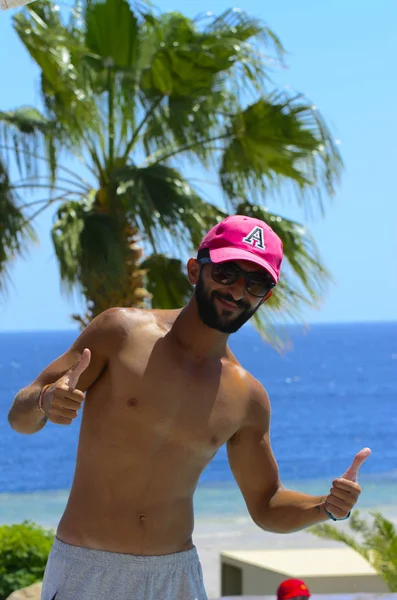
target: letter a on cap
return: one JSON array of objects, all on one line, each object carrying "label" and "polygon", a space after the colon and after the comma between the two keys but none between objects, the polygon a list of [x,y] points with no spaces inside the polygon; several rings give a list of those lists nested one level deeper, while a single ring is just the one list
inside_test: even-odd
[{"label": "letter a on cap", "polygon": [[260,249],[265,250],[264,239],[264,233],[263,229],[259,226],[255,226],[252,230],[243,240],[246,243],[250,245]]}]

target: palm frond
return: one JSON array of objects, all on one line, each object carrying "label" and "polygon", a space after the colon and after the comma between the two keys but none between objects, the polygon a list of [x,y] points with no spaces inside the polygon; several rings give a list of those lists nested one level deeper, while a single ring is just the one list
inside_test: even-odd
[{"label": "palm frond", "polygon": [[134,225],[144,232],[154,252],[158,253],[178,250],[183,251],[189,250],[197,245],[205,233],[216,221],[226,216],[224,212],[203,200],[177,170],[164,165],[153,165],[143,168],[128,166],[114,170],[111,174],[111,193],[117,206],[123,205],[128,217]]},{"label": "palm frond", "polygon": [[158,49],[150,55],[151,61],[143,71],[140,85],[142,90],[150,100],[157,96],[164,97],[167,101],[161,111],[157,111],[148,126],[144,141],[147,152],[154,153],[155,147],[164,147],[164,140],[168,138],[169,145],[185,146],[195,144],[192,154],[206,165],[214,150],[199,142],[206,136],[208,140],[220,133],[227,116],[237,108],[237,96],[242,77],[256,84],[256,92],[260,89],[266,75],[266,67],[262,57],[256,50],[255,40],[263,39],[272,43],[281,53],[281,46],[274,35],[257,20],[250,17],[241,11],[226,11],[223,15],[216,17],[205,28],[198,28],[196,23],[177,13],[170,13],[159,18],[155,26]]},{"label": "palm frond", "polygon": [[128,278],[129,272],[128,256],[129,254],[128,237],[126,233],[127,224],[118,220],[116,215],[96,211],[95,207],[84,215],[84,225],[80,237],[80,251],[81,251],[79,280],[83,283],[85,290],[90,292],[91,298],[93,289],[97,295],[99,291],[103,297],[110,296],[119,291],[123,284],[124,279]]},{"label": "palm frond", "polygon": [[277,35],[258,18],[252,17],[239,8],[234,8],[225,10],[225,11],[211,20],[205,27],[204,31],[209,34],[223,34],[228,37],[232,37],[241,42],[257,38],[277,57],[281,59],[285,52],[283,45]]},{"label": "palm frond", "polygon": [[0,150],[3,149],[5,159],[8,153],[7,149],[12,145],[14,150],[13,155],[21,176],[30,176],[39,172],[39,161],[34,156],[44,148],[51,180],[55,182],[58,148],[59,142],[56,124],[53,120],[48,119],[39,111],[32,107],[20,107],[12,111],[0,111]]},{"label": "palm frond", "polygon": [[65,286],[66,291],[70,292],[75,287],[81,288],[82,283],[86,288],[95,288],[95,282],[106,278],[106,284],[109,293],[114,289],[119,289],[120,280],[124,277],[128,268],[126,257],[128,250],[125,233],[126,222],[120,223],[115,215],[104,212],[95,200],[94,191],[82,202],[68,201],[61,205],[57,212],[57,218],[52,230],[52,237],[57,258],[60,266],[61,278]]},{"label": "palm frond", "polygon": [[87,70],[83,59],[87,49],[82,43],[81,36],[77,36],[75,28],[70,30],[62,23],[61,14],[55,5],[48,0],[37,0],[34,4],[29,5],[14,17],[14,27],[22,42],[32,58],[41,70],[41,76],[43,100],[47,110],[53,119],[57,121],[59,128],[67,132],[68,136],[64,138],[71,145],[81,143],[83,127],[93,129],[98,133],[98,112],[93,97]]},{"label": "palm frond", "polygon": [[141,267],[146,271],[146,286],[148,291],[151,295],[151,308],[173,309],[184,306],[188,301],[192,293],[192,287],[189,282],[181,261],[175,258],[170,258],[160,254],[152,254],[141,263]]},{"label": "palm frond", "polygon": [[78,201],[67,201],[61,205],[58,209],[56,217],[51,233],[55,251],[59,264],[61,279],[63,283],[65,290],[70,293],[75,285],[78,284],[81,265],[81,243],[80,239],[84,226],[85,214],[89,209],[90,205],[86,206]]},{"label": "palm frond", "polygon": [[275,320],[279,321],[281,316],[286,320],[292,319],[296,321],[302,321],[302,309],[308,307],[317,308],[324,293],[326,285],[331,277],[323,265],[316,245],[308,230],[298,223],[275,214],[261,206],[241,202],[236,209],[237,214],[242,214],[258,218],[268,223],[283,242],[284,258],[280,281],[275,289],[272,297],[256,315],[256,323],[259,327],[261,320],[264,324],[263,331],[272,326]]},{"label": "palm frond", "polygon": [[102,2],[86,2],[84,19],[85,23],[85,43],[92,56],[92,65],[97,71],[106,70],[110,66],[117,70],[131,70],[135,67],[139,50],[138,43],[138,21],[126,0],[106,0]]},{"label": "palm frond", "polygon": [[392,522],[385,518],[382,514],[377,511],[371,511],[370,514],[373,518],[372,522],[359,518],[359,511],[354,511],[351,516],[349,523],[351,530],[360,536],[360,538],[343,533],[337,528],[328,524],[321,524],[310,528],[309,531],[320,538],[339,541],[347,545],[363,556],[376,571],[384,580],[392,593],[397,591],[397,539],[396,530]]},{"label": "palm frond", "polygon": [[186,156],[193,162],[199,159],[205,167],[209,167],[211,163],[215,165],[215,158],[213,147],[207,142],[216,137],[221,137],[224,133],[223,126],[224,116],[234,110],[236,105],[236,100],[232,95],[215,89],[211,95],[199,97],[169,97],[167,103],[163,103],[160,109],[155,112],[149,121],[144,133],[143,140],[145,153],[150,156],[160,149],[160,153],[167,153],[167,149],[172,152],[187,146],[193,150]]},{"label": "palm frond", "polygon": [[[269,92],[272,67],[282,60],[284,50],[278,37],[262,22],[234,8],[214,17],[192,20],[177,12],[153,13],[144,0],[76,0],[68,21],[51,0],[36,0],[16,14],[13,25],[25,48],[40,70],[44,114],[29,108],[0,114],[0,130],[7,136],[0,148],[13,147],[15,159],[28,177],[19,186],[43,187],[43,179],[32,180],[39,145],[44,149],[52,178],[48,183],[52,191],[66,194],[48,201],[62,201],[52,233],[64,287],[70,291],[75,285],[86,296],[90,316],[112,302],[137,306],[147,298],[142,284],[146,279],[156,307],[185,299],[188,288],[180,257],[196,250],[205,232],[228,214],[207,201],[183,176],[184,158],[217,172],[231,212],[243,212],[266,219],[283,240],[286,259],[281,282],[265,309],[256,315],[257,327],[267,328],[280,313],[298,315],[301,306],[317,306],[328,277],[312,238],[298,224],[267,212],[262,207],[264,194],[292,189],[304,207],[313,197],[323,209],[323,196],[333,194],[341,168],[341,157],[321,115],[303,98]],[[97,188],[95,193],[80,185],[73,195],[63,188],[58,172],[60,147],[68,155],[77,156],[96,179],[87,186]],[[15,222],[8,225],[18,231],[22,210],[7,179],[7,202],[13,202]],[[166,283],[154,279],[162,271],[170,276]],[[141,252],[145,251],[147,270],[141,265]],[[6,165],[7,154],[0,158]]]},{"label": "palm frond", "polygon": [[269,81],[269,71],[272,65],[282,63],[285,50],[278,36],[260,20],[252,17],[240,9],[234,8],[226,11],[212,20],[205,29],[205,33],[212,35],[221,43],[230,42],[234,51],[229,58],[231,65],[231,80],[227,83],[239,94],[239,84],[242,78],[246,82],[244,94],[252,87],[253,91],[264,91],[264,85]]},{"label": "palm frond", "polygon": [[11,187],[8,173],[4,164],[0,160],[0,292],[6,292],[6,284],[9,277],[8,269],[13,259],[24,254],[27,248],[29,242],[36,239],[33,229],[27,222],[19,205],[19,200]]},{"label": "palm frond", "polygon": [[345,544],[354,550],[359,554],[363,556],[367,560],[369,560],[369,553],[367,549],[363,548],[361,544],[354,537],[347,534],[339,530],[335,527],[331,525],[327,524],[321,524],[313,526],[308,530],[316,536],[323,539],[330,539],[336,541],[341,542]]},{"label": "palm frond", "polygon": [[[113,139],[115,147],[126,142],[133,133],[135,125],[137,109],[137,89],[139,78],[139,54],[140,50],[139,21],[126,0],[106,0],[102,2],[87,2],[85,6],[84,21],[85,42],[87,49],[84,59],[90,68],[90,74],[91,86],[99,103],[103,95],[106,117],[106,129],[110,145]],[[109,163],[113,165],[112,156]]]},{"label": "palm frond", "polygon": [[323,122],[317,110],[302,101],[302,98],[283,98],[279,96],[264,97],[234,116],[231,126],[233,134],[223,154],[220,175],[223,189],[232,201],[247,197],[257,200],[260,196],[276,189],[284,182],[289,181],[294,185],[301,202],[311,197],[309,191],[315,191],[322,207],[322,190],[332,195],[341,170],[342,162],[338,149]]}]

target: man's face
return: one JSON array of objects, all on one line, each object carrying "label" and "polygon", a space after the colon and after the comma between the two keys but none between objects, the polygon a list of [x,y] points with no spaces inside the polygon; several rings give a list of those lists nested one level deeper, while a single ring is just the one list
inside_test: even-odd
[{"label": "man's face", "polygon": [[[212,279],[212,264],[204,264],[201,268],[195,290],[195,294],[199,316],[204,324],[223,333],[229,334],[234,333],[240,329],[254,314],[258,310],[264,299],[250,295],[245,289],[245,283],[244,278],[241,278],[231,285],[223,285],[216,282]],[[259,272],[265,271],[258,266],[247,261],[234,261],[235,264],[246,271]]]}]

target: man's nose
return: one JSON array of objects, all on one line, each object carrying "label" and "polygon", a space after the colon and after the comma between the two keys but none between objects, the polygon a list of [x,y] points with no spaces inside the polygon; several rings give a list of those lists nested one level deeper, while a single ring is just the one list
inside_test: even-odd
[{"label": "man's nose", "polygon": [[240,300],[244,297],[245,291],[245,277],[241,276],[231,285],[229,287],[230,294],[231,294],[233,298],[236,302]]}]

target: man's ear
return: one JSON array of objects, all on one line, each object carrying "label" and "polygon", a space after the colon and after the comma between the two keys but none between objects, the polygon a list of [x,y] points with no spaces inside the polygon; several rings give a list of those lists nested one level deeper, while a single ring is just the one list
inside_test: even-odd
[{"label": "man's ear", "polygon": [[197,260],[193,258],[190,258],[187,264],[187,273],[189,282],[193,285],[196,285],[198,281],[200,273],[200,269],[201,267]]}]

